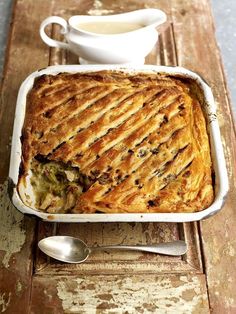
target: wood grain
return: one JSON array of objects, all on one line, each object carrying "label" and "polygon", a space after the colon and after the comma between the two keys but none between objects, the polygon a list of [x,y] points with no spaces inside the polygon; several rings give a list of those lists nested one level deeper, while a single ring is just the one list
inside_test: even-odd
[{"label": "wood grain", "polygon": [[[6,313],[171,313],[236,313],[235,281],[236,255],[235,227],[236,219],[235,172],[236,158],[235,132],[220,55],[214,36],[214,28],[209,1],[159,0],[105,1],[67,0],[50,1],[16,0],[15,4],[1,95],[0,134],[4,134],[0,139],[0,198],[0,311]],[[64,224],[46,223],[30,217],[25,217],[14,209],[10,202],[7,192],[7,176],[9,163],[10,143],[17,92],[21,82],[30,73],[49,64],[77,63],[78,58],[71,53],[56,49],[49,49],[39,38],[38,30],[40,22],[49,15],[59,15],[66,18],[76,14],[113,14],[147,7],[160,8],[168,14],[168,22],[159,30],[161,34],[157,44],[146,59],[148,64],[177,65],[184,66],[201,74],[212,88],[218,108],[218,113],[230,182],[230,191],[224,207],[217,215],[200,223],[171,224],[161,223]],[[169,241],[173,239],[185,239],[188,244],[188,253],[181,258],[159,256],[134,252],[106,252],[95,254],[85,263],[80,265],[63,264],[48,258],[37,250],[37,240],[53,234],[66,234],[80,237],[90,245],[99,245],[113,243],[145,243]],[[53,26],[49,31],[54,38],[62,39],[59,26]]]},{"label": "wood grain", "polygon": [[108,276],[97,275],[93,276],[53,277],[49,283],[46,278],[37,276],[33,279],[31,314],[41,314],[42,307],[47,314],[74,313],[87,313],[91,314],[100,313],[127,313],[131,314],[142,313],[180,313],[205,314],[209,313],[207,294],[204,275],[193,276],[189,275],[151,276],[142,276],[138,275],[132,276],[126,276],[112,275]]},{"label": "wood grain", "polygon": [[[235,230],[236,218],[235,210],[236,206],[235,179],[236,152],[235,137],[235,130],[228,98],[227,88],[219,52],[214,36],[214,28],[212,15],[208,0],[187,2],[179,1],[174,1],[175,5],[172,8],[172,14],[176,46],[178,53],[178,64],[188,68],[201,74],[207,81],[212,88],[217,106],[217,112],[221,130],[222,140],[227,165],[230,187],[227,199],[222,211],[212,218],[200,223],[205,263],[205,268],[209,290],[210,304],[212,311],[216,313],[236,313],[236,307],[235,278],[236,260],[236,234]],[[183,26],[188,24],[188,28]]]},{"label": "wood grain", "polygon": [[0,311],[6,313],[27,313],[31,292],[31,277],[33,268],[34,256],[34,242],[36,225],[35,219],[25,217],[12,206],[7,193],[7,177],[9,164],[10,146],[15,106],[18,89],[22,81],[34,70],[47,66],[49,51],[42,43],[39,38],[38,32],[33,31],[38,30],[41,20],[47,16],[51,5],[49,1],[41,3],[40,11],[37,2],[33,1],[16,1],[13,10],[14,19],[11,28],[3,80],[1,92],[0,139],[0,201]]},{"label": "wood grain", "polygon": [[40,223],[38,228],[39,232],[39,240],[43,237],[53,235],[65,235],[74,236],[80,238],[90,246],[97,246],[113,244],[125,244],[129,245],[140,244],[146,244],[164,242],[180,239],[185,240],[188,246],[188,253],[183,257],[170,257],[152,254],[144,254],[140,252],[126,252],[112,251],[98,252],[90,256],[89,260],[82,264],[63,264],[55,260],[46,258],[44,254],[37,250],[37,256],[35,264],[35,271],[37,275],[55,275],[64,274],[71,275],[75,272],[85,274],[94,274],[98,273],[109,274],[120,274],[133,273],[154,274],[187,273],[202,273],[201,255],[200,251],[199,242],[198,231],[195,224],[188,224],[182,225],[163,223],[106,223],[80,224],[79,227],[75,224],[57,224],[57,228],[45,223]]},{"label": "wood grain", "polygon": [[[137,223],[127,224],[123,223],[109,224],[80,224],[80,228],[72,224],[58,224],[56,229],[51,226],[51,235],[68,235],[78,237],[85,241],[89,246],[104,245],[108,245],[111,243],[124,244],[133,244],[138,243],[143,244],[165,242],[181,238],[187,242],[188,246],[188,252],[184,258],[175,258],[159,256],[134,252],[110,252],[97,254],[91,257],[88,262],[80,265],[64,265],[53,260],[46,259],[42,253],[38,252],[35,266],[35,270],[41,274],[73,274],[74,271],[84,273],[93,273],[100,272],[109,274],[114,272],[122,274],[128,271],[131,272],[170,273],[177,272],[202,272],[202,268],[199,237],[196,223],[188,224],[177,224]],[[160,40],[147,58],[146,62],[153,63],[158,62],[163,65],[176,65],[176,55],[173,28],[171,22],[166,24],[160,36]],[[70,64],[72,60],[72,55],[53,47],[50,51],[50,59],[49,64]],[[52,36],[59,41],[63,39],[58,26],[53,26]],[[44,224],[39,224],[39,234],[44,236]],[[67,11],[59,11],[60,15],[67,19]],[[71,7],[70,14],[74,15],[76,14]]]}]

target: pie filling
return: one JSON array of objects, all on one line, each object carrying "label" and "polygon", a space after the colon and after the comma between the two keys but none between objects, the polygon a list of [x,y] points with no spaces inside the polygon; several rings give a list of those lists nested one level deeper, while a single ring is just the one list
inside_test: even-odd
[{"label": "pie filling", "polygon": [[46,159],[42,161],[37,160],[37,158],[34,158],[31,165],[32,172],[31,183],[34,191],[35,199],[35,207],[43,211],[51,213],[68,213],[74,208],[78,199],[81,194],[89,189],[93,182],[93,181],[81,173],[80,172],[78,167],[73,167],[62,162],[50,161]]}]

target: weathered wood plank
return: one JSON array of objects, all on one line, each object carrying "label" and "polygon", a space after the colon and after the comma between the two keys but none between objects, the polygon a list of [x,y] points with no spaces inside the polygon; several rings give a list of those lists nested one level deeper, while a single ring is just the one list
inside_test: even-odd
[{"label": "weathered wood plank", "polygon": [[[39,253],[37,255],[35,270],[41,274],[57,273],[64,274],[72,274],[74,270],[84,273],[93,273],[99,271],[103,273],[110,273],[141,272],[159,272],[171,273],[191,271],[192,272],[202,272],[200,248],[199,243],[198,231],[195,224],[161,224],[124,224],[120,224],[80,224],[80,228],[72,224],[58,224],[58,229],[57,234],[66,234],[81,238],[91,246],[102,245],[107,245],[113,243],[121,244],[150,243],[166,242],[180,238],[180,233],[182,234],[182,238],[185,239],[188,245],[188,254],[183,258],[177,258],[132,252],[114,252],[102,253],[94,255],[84,264],[78,265],[63,265],[53,260],[46,259],[44,255]],[[168,65],[176,65],[176,55],[175,44],[172,24],[166,23],[160,35],[160,40],[147,58],[146,63]],[[50,51],[50,64],[69,64],[73,61],[78,61],[76,57],[72,54],[53,47]],[[59,6],[56,13],[67,20],[71,14],[75,15],[78,12],[73,12],[73,2],[69,11],[63,10]],[[60,27],[54,25],[52,35],[56,40],[64,40],[60,32]],[[44,231],[44,224],[39,224],[39,231],[43,237]],[[54,234],[52,226],[51,233]]]},{"label": "weathered wood plank", "polygon": [[37,256],[35,264],[35,270],[38,275],[58,274],[66,274],[71,275],[75,272],[80,273],[92,274],[96,273],[111,274],[117,274],[136,273],[151,273],[155,274],[159,273],[163,274],[192,272],[193,273],[202,273],[201,257],[199,243],[198,231],[195,224],[186,224],[182,225],[163,223],[111,223],[81,224],[79,226],[75,224],[57,224],[57,228],[53,228],[51,224],[39,223],[39,241],[42,237],[56,234],[61,235],[68,235],[80,238],[90,246],[98,246],[113,244],[126,244],[130,245],[166,242],[181,238],[185,240],[188,246],[188,253],[183,257],[172,257],[138,252],[120,251],[112,251],[98,252],[90,256],[89,260],[82,264],[63,264],[55,260],[46,258],[45,255],[37,250]]},{"label": "weathered wood plank", "polygon": [[119,276],[115,275],[105,276],[101,275],[90,276],[56,277],[50,278],[38,276],[34,277],[32,289],[32,303],[30,311],[33,314],[42,314],[42,307],[46,313],[50,314],[57,313],[87,313],[91,314],[100,313],[165,313],[205,314],[209,313],[208,301],[204,275],[197,275],[193,276],[189,275],[151,276]]},{"label": "weathered wood plank", "polygon": [[9,199],[7,191],[7,178],[9,162],[11,136],[17,92],[20,85],[27,75],[38,68],[46,66],[48,58],[48,48],[43,45],[39,39],[38,30],[41,20],[49,14],[51,5],[49,1],[41,3],[39,9],[39,2],[29,0],[27,1],[16,1],[13,14],[14,18],[12,23],[5,67],[4,76],[2,84],[0,104],[1,108],[0,123],[0,198],[0,311],[6,313],[27,313],[31,289],[31,278],[33,262],[32,252],[34,252],[33,243],[36,226],[35,219],[25,217],[12,206]]},{"label": "weathered wood plank", "polygon": [[[48,47],[41,42],[38,33],[39,23],[47,16],[54,14],[66,17],[76,14],[111,14],[148,7],[157,7],[162,9],[168,14],[168,22],[162,32],[159,42],[147,58],[146,63],[185,66],[202,74],[213,88],[217,103],[231,187],[228,200],[223,211],[216,216],[200,224],[202,235],[202,247],[205,259],[205,269],[207,276],[211,309],[215,313],[232,313],[236,310],[234,289],[235,253],[235,234],[232,227],[236,219],[233,209],[236,201],[234,174],[235,160],[235,137],[225,83],[219,55],[213,34],[212,18],[210,14],[209,2],[205,0],[188,2],[179,0],[165,1],[144,0],[122,1],[87,1],[69,0],[66,6],[64,1],[47,1],[17,0],[8,54],[8,60],[3,84],[0,122],[0,132],[6,136],[1,137],[0,158],[1,189],[0,224],[0,310],[11,313],[77,313],[139,313],[159,312],[170,313],[209,313],[209,307],[205,279],[202,270],[198,229],[198,224],[107,224],[88,225],[52,224],[40,222],[38,230],[35,221],[20,214],[10,205],[6,189],[7,184],[5,180],[8,169],[10,147],[9,143],[12,127],[16,95],[21,81],[32,71],[50,64],[61,63],[75,63],[78,59],[70,53],[52,49],[50,61]],[[35,249],[34,244],[42,237],[56,233],[79,236],[91,245],[105,244],[111,241],[131,243],[137,242],[144,243],[155,241],[165,241],[184,237],[191,248],[183,259],[136,253],[103,253],[92,256],[90,261],[82,265],[66,265],[49,259]],[[36,254],[35,274],[31,283],[32,266]],[[32,286],[32,307],[28,306]],[[53,26],[53,35],[58,35],[58,28]],[[25,62],[19,62],[23,56]],[[183,274],[169,274],[179,272]],[[125,277],[128,272],[130,277]]]},{"label": "weathered wood plank", "polygon": [[209,1],[172,1],[172,14],[179,65],[187,67],[200,73],[207,80],[213,91],[217,106],[222,138],[227,165],[230,184],[230,190],[224,207],[220,213],[210,219],[200,223],[205,261],[205,268],[209,290],[210,304],[213,313],[236,313],[236,308],[235,279],[236,259],[236,243],[235,239],[236,235],[235,231],[236,217],[235,211],[236,203],[236,195],[235,191],[236,185],[235,179],[236,159],[235,131],[233,122],[231,109],[227,95],[227,89],[221,62],[220,55],[214,36],[214,28]]},{"label": "weathered wood plank", "polygon": [[[0,137],[0,163],[1,183],[7,176],[8,172],[10,149],[10,145],[15,108],[16,98],[20,84],[30,73],[40,68],[47,66],[48,62],[48,48],[42,42],[38,33],[40,22],[49,14],[51,5],[49,0],[37,5],[35,1],[17,1],[15,7],[14,19],[12,25],[11,34],[11,38],[9,42],[7,62],[5,69],[1,93],[1,116],[0,133],[5,135]],[[34,18],[32,18],[32,13],[34,13]]]}]

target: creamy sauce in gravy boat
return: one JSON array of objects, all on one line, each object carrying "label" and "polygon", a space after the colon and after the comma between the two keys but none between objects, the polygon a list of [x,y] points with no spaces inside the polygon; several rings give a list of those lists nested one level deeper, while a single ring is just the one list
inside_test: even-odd
[{"label": "creamy sauce in gravy boat", "polygon": [[[144,9],[115,15],[101,16],[89,16],[83,15],[73,16],[67,21],[60,17],[56,16],[49,17],[42,22],[40,28],[40,34],[43,41],[51,47],[56,47],[70,50],[85,60],[89,63],[143,63],[146,56],[153,48],[158,39],[158,34],[156,27],[160,25],[166,21],[166,15],[163,11],[156,9]],[[45,27],[53,23],[59,24],[63,27],[61,32],[65,37],[65,42],[58,41],[51,38],[45,33]]]}]

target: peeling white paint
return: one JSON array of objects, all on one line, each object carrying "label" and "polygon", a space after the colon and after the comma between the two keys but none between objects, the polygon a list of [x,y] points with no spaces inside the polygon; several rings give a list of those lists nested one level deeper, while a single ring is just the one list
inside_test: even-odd
[{"label": "peeling white paint", "polygon": [[228,297],[230,298],[225,298],[225,303],[227,308],[234,307],[235,307],[236,303],[235,304],[235,299]]},{"label": "peeling white paint", "polygon": [[1,294],[0,297],[0,307],[1,313],[5,312],[10,303],[11,297],[11,292],[7,295],[9,296],[5,296],[5,293]]},{"label": "peeling white paint", "polygon": [[[233,178],[234,174],[234,168],[232,164],[232,160],[231,151],[230,147],[227,145],[226,140],[222,137],[221,137],[224,153],[225,158],[227,167],[227,171],[228,173],[229,179],[232,178]],[[236,180],[230,180],[234,182]],[[235,187],[235,182],[234,185]]]},{"label": "peeling white paint", "polygon": [[57,293],[62,302],[63,310],[67,313],[87,313],[94,314],[101,310],[102,313],[137,313],[139,309],[143,309],[145,313],[152,313],[158,310],[161,313],[193,313],[194,310],[203,310],[207,308],[207,296],[202,284],[197,276],[189,277],[185,276],[168,278],[164,277],[137,276],[128,278],[124,278],[116,276],[94,276],[83,278],[78,278],[69,281],[65,279],[58,282],[57,287]]},{"label": "peeling white paint", "polygon": [[106,15],[111,14],[115,11],[112,10],[108,10],[104,9],[103,10],[99,9],[100,10],[96,9],[90,9],[88,12],[89,15],[95,16]]},{"label": "peeling white paint", "polygon": [[45,291],[43,291],[46,298],[48,298],[49,302],[51,302],[53,298],[51,294],[50,295],[46,289],[43,290]]},{"label": "peeling white paint", "polygon": [[228,243],[228,244],[225,248],[223,252],[223,253],[232,257],[236,256],[235,255],[235,249],[231,243]]},{"label": "peeling white paint", "polygon": [[215,102],[217,109],[217,118],[220,128],[223,128],[225,124],[225,117],[223,113],[219,110],[220,106],[220,104],[216,99]]},{"label": "peeling white paint", "polygon": [[103,4],[102,3],[101,1],[97,0],[95,0],[93,4],[93,8],[91,8],[88,12],[89,15],[95,15],[95,16],[111,14],[115,11],[113,10],[102,9]]},{"label": "peeling white paint", "polygon": [[21,283],[19,279],[16,284],[16,294],[19,295],[21,293],[22,289],[23,288]]},{"label": "peeling white paint", "polygon": [[22,247],[25,242],[26,234],[25,236],[25,231],[21,226],[24,215],[15,209],[10,200],[8,195],[7,188],[8,184],[7,180],[2,184],[0,186],[0,250],[5,252],[4,256],[2,260],[2,264],[7,268],[9,267],[9,262],[12,255],[20,251]]}]

